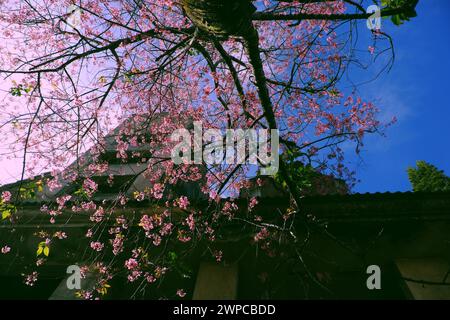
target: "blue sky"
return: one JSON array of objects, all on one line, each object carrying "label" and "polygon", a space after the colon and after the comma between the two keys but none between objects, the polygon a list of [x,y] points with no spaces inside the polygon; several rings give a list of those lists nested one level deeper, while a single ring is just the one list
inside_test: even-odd
[{"label": "blue sky", "polygon": [[[450,86],[450,20],[447,15],[450,10],[450,1],[442,0],[420,0],[417,10],[419,16],[397,28],[389,20],[383,20],[382,30],[390,34],[394,40],[396,51],[396,61],[391,71],[375,81],[358,88],[362,97],[372,99],[382,111],[381,118],[388,118],[395,115],[399,120],[394,126],[388,129],[386,137],[374,136],[368,137],[361,159],[349,158],[357,172],[357,177],[362,181],[354,188],[354,192],[365,192],[406,191],[411,189],[406,172],[407,167],[414,165],[417,160],[424,160],[432,163],[450,175],[450,104],[449,100]],[[365,38],[361,33],[363,43],[371,38],[369,33]],[[364,78],[363,73],[359,77]]]}]

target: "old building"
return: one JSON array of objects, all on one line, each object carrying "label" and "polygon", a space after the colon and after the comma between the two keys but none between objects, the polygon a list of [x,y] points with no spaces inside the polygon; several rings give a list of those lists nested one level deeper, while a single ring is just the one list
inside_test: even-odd
[{"label": "old building", "polygon": [[[199,299],[379,299],[450,299],[450,193],[412,193],[344,194],[305,196],[300,214],[310,217],[320,228],[313,230],[303,224],[301,215],[294,227],[297,245],[275,257],[265,253],[254,241],[255,231],[246,227],[237,220],[227,226],[219,242],[224,258],[223,262],[217,263],[205,257],[202,243],[186,260],[192,275],[182,280],[190,298]],[[85,249],[90,241],[84,236],[93,223],[85,213],[74,215],[70,212],[64,212],[64,223],[51,224],[40,211],[42,204],[54,202],[58,194],[65,193],[73,186],[69,183],[62,183],[60,189],[51,192],[47,189],[38,190],[33,198],[21,203],[19,209],[20,219],[14,224],[3,221],[0,225],[0,244],[15,241],[15,255],[0,255],[0,298],[74,298],[73,292],[68,291],[64,284],[68,265],[86,258]],[[149,187],[144,176],[146,151],[140,149],[130,150],[135,156],[130,156],[131,161],[116,161],[115,132],[106,139],[106,150],[101,157],[110,164],[108,171],[94,177],[99,184],[99,191],[93,200],[107,204],[120,189],[128,196]],[[267,178],[263,188],[254,185],[235,200],[241,209],[236,218],[245,219],[248,215],[247,209],[249,197],[258,196],[258,204],[254,210],[269,221],[289,206],[289,197]],[[62,230],[70,234],[69,240],[55,244],[50,261],[39,269],[40,281],[35,288],[23,286],[21,275],[36,259],[36,230]],[[138,217],[147,210],[164,210],[159,205],[148,201],[134,201],[116,213]],[[129,298],[135,288],[121,275],[113,280],[110,293],[106,298]],[[199,195],[200,191],[194,183],[180,185],[170,191],[176,194]],[[367,284],[373,266],[379,268],[381,289],[372,288]],[[181,284],[169,276],[158,290],[170,290]],[[3,189],[14,190],[40,178],[2,187]],[[200,198],[196,206],[207,211],[208,203]],[[156,294],[149,291],[143,298],[159,298]],[[106,180],[112,174],[115,182],[110,185]],[[280,239],[278,246],[284,246],[287,239]],[[137,221],[130,229],[137,228]]]}]

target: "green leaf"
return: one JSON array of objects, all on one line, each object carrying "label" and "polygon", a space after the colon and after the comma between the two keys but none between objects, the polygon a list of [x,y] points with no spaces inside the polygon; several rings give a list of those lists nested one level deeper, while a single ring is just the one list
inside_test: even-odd
[{"label": "green leaf", "polygon": [[50,249],[47,245],[45,241],[38,243],[37,256],[43,254],[48,257]]},{"label": "green leaf", "polygon": [[13,97],[14,96],[20,97],[22,95],[20,87],[14,87],[16,88],[12,88],[10,89],[10,93]]},{"label": "green leaf", "polygon": [[174,252],[172,251],[168,253],[169,258],[172,263],[176,261],[177,259],[177,254]]},{"label": "green leaf", "polygon": [[403,23],[401,19],[400,20],[400,15],[393,15],[391,19],[394,24],[398,26],[399,26]]},{"label": "green leaf", "polygon": [[2,213],[2,220],[4,220],[10,217],[11,216],[11,212],[8,208],[8,210],[4,210]]}]

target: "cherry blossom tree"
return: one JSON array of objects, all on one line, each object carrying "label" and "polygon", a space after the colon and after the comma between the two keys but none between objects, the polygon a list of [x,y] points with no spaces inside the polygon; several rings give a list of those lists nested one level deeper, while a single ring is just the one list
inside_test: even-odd
[{"label": "cherry blossom tree", "polygon": [[[169,250],[154,260],[147,252],[149,247],[158,247],[174,242],[193,245],[206,237],[212,255],[220,261],[223,254],[213,246],[217,230],[230,221],[248,224],[254,236],[253,241],[270,250],[270,242],[282,234],[294,244],[297,239],[288,221],[304,224],[317,232],[326,232],[301,208],[302,186],[291,171],[293,162],[309,163],[317,170],[352,182],[352,172],[345,165],[341,143],[353,143],[358,153],[366,133],[380,132],[390,123],[381,123],[377,118],[377,107],[353,91],[340,88],[340,81],[352,65],[360,63],[361,56],[393,55],[392,39],[381,30],[366,30],[366,20],[373,16],[364,9],[373,2],[346,0],[266,0],[250,1],[228,0],[159,0],[84,1],[4,0],[0,2],[0,30],[3,40],[0,46],[3,96],[0,130],[8,138],[9,154],[22,158],[21,181],[51,168],[51,175],[40,180],[32,188],[57,188],[61,179],[79,184],[79,190],[59,196],[55,205],[41,207],[51,223],[64,218],[63,212],[90,212],[94,227],[88,231],[89,247],[95,254],[92,263],[100,275],[96,290],[78,293],[86,299],[106,294],[110,278],[125,269],[130,282],[140,281],[151,284],[170,271],[175,252]],[[247,186],[252,170],[246,163],[207,165],[204,169],[188,164],[175,165],[170,156],[174,143],[169,137],[176,130],[199,120],[205,129],[275,129],[279,131],[282,154],[278,176],[289,190],[291,201],[279,222],[265,222],[255,213],[253,218],[237,218],[239,211],[257,212],[257,199],[251,199],[248,208],[241,208],[232,200],[221,200],[221,195],[231,197]],[[142,171],[152,187],[130,198],[119,191],[112,204],[107,206],[92,200],[99,186],[91,178],[95,173],[108,171],[104,160],[105,136],[124,119],[128,120],[117,136],[117,160],[125,162],[131,158],[144,158]],[[380,3],[380,17],[390,17],[397,24],[414,17],[417,0],[391,0]],[[163,198],[164,190],[181,181],[197,183],[208,200],[207,208],[198,209],[187,196]],[[137,222],[116,213],[131,200],[141,201],[148,198],[165,209],[159,212],[143,212]],[[14,223],[21,219],[16,210],[26,188],[21,182],[15,194],[3,193],[1,203],[4,223]],[[42,230],[37,260],[44,264],[51,254],[52,244],[67,237],[62,231],[52,234]],[[375,46],[358,50],[355,34],[360,26],[373,35]],[[132,223],[138,224],[142,232],[140,242],[126,237]],[[35,271],[25,278],[32,285],[39,275]],[[149,156],[131,152],[136,147],[147,149]],[[5,244],[4,252],[14,251],[13,245]],[[112,252],[112,257],[105,259],[104,251]],[[186,293],[179,288],[178,297]],[[90,158],[83,157],[89,149]],[[104,225],[115,224],[108,230]]]}]

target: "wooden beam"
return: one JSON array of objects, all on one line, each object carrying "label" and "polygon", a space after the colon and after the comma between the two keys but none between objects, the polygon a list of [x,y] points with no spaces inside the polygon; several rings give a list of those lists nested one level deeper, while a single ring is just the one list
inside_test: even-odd
[{"label": "wooden beam", "polygon": [[238,289],[238,266],[236,265],[227,266],[211,263],[201,263],[200,265],[193,296],[193,300],[233,300],[237,299]]}]

